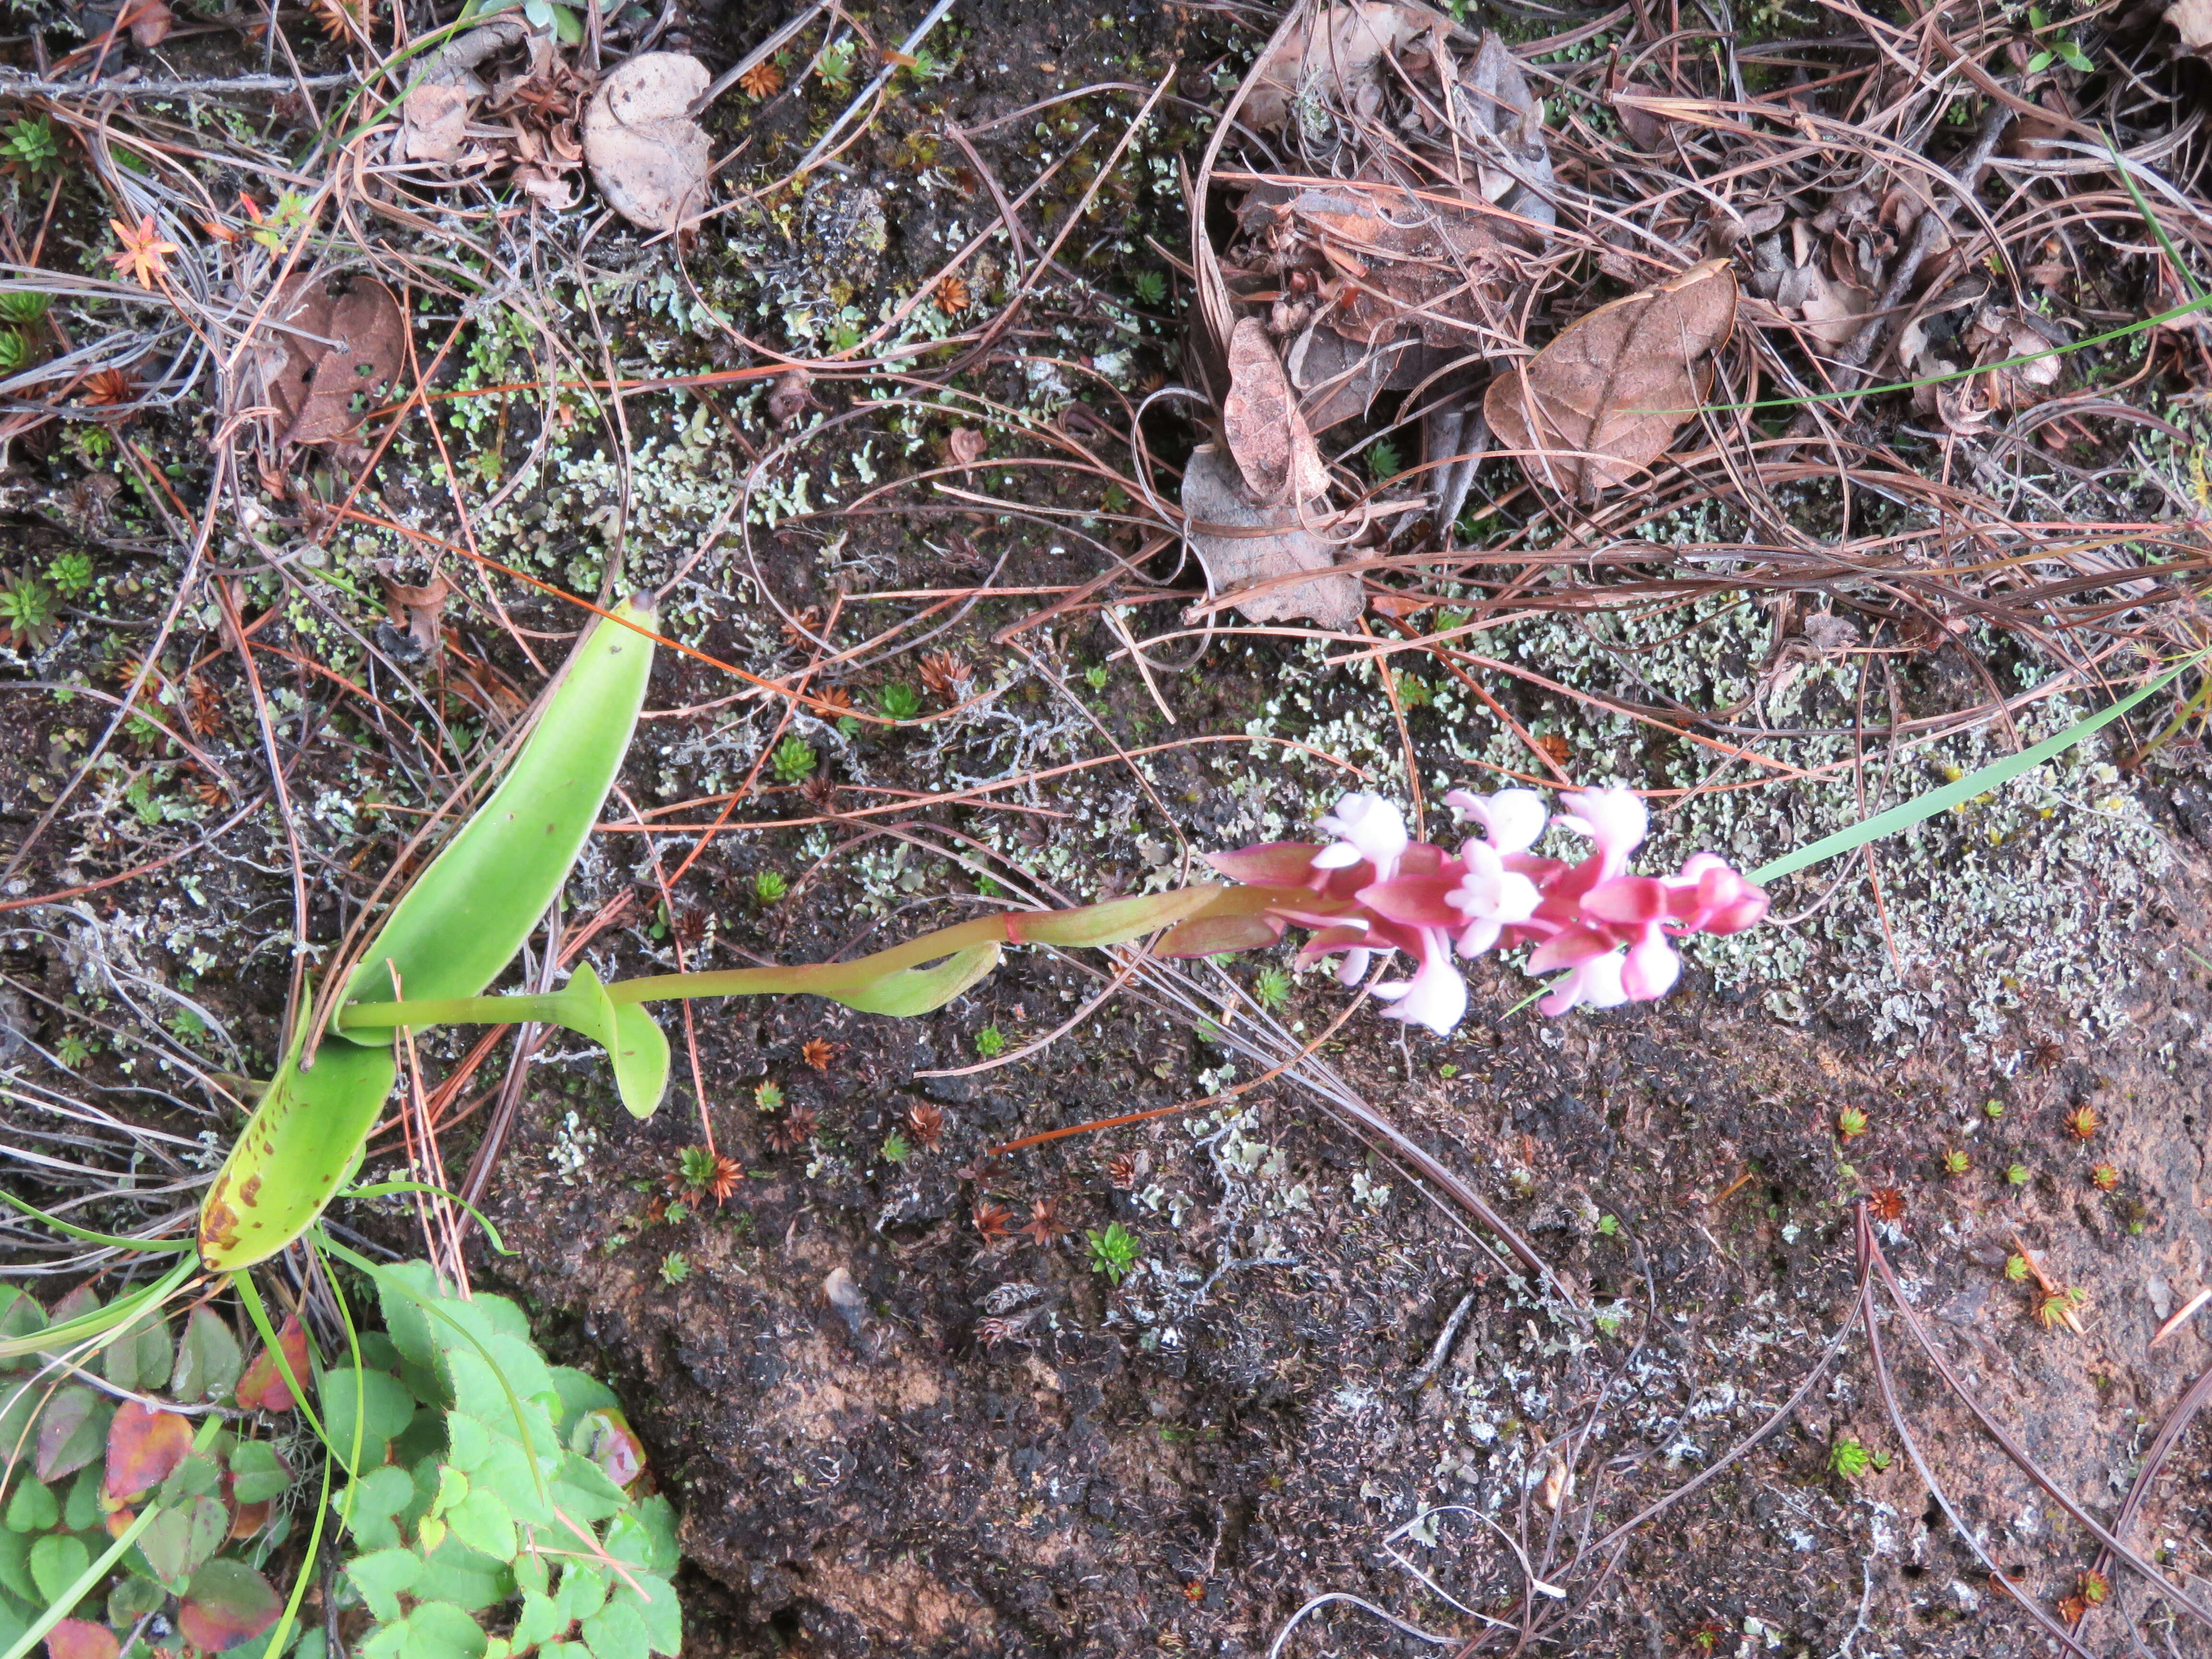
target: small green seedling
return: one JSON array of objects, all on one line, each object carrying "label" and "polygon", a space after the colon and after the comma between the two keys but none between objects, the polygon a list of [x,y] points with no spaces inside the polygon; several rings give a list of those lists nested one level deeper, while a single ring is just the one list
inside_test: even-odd
[{"label": "small green seedling", "polygon": [[1948,1149],[1942,1154],[1941,1167],[1942,1174],[1948,1178],[1957,1178],[1968,1173],[1971,1164],[1969,1155],[1962,1149]]},{"label": "small green seedling", "polygon": [[2014,1187],[2023,1187],[2030,1182],[2032,1176],[2028,1166],[2022,1163],[2015,1162],[2009,1165],[2006,1173],[2006,1179],[2008,1184]]},{"label": "small green seedling", "polygon": [[1103,664],[1090,665],[1085,672],[1085,682],[1093,691],[1103,691],[1109,683],[1109,673],[1108,669]]},{"label": "small green seedling", "polygon": [[1854,1439],[1845,1438],[1836,1442],[1831,1448],[1828,1459],[1829,1468],[1835,1474],[1846,1480],[1856,1480],[1874,1466],[1874,1456],[1866,1447]]},{"label": "small green seedling", "polygon": [[1135,273],[1131,279],[1133,292],[1140,303],[1149,307],[1158,307],[1166,299],[1167,285],[1164,276],[1158,271],[1147,270]]},{"label": "small green seedling", "polygon": [[90,588],[94,580],[94,570],[89,556],[79,550],[58,555],[49,564],[46,574],[48,580],[65,599],[76,599]]},{"label": "small green seedling", "polygon": [[1292,979],[1287,970],[1275,965],[1261,969],[1254,977],[1253,994],[1262,1007],[1271,1012],[1278,1012],[1286,1007],[1292,988]]},{"label": "small green seedling", "polygon": [[895,1130],[888,1134],[881,1147],[881,1154],[886,1161],[895,1165],[902,1165],[911,1155],[912,1148],[905,1136]]},{"label": "small green seedling", "polygon": [[781,873],[769,869],[756,872],[752,883],[753,896],[757,902],[764,907],[772,906],[783,899],[788,893],[787,879]]},{"label": "small green seedling", "polygon": [[922,704],[920,694],[913,686],[902,682],[891,682],[882,687],[877,698],[879,713],[894,720],[913,720],[921,714]]},{"label": "small green seedling", "polygon": [[784,1104],[785,1096],[780,1084],[771,1079],[763,1081],[755,1088],[756,1108],[763,1114],[779,1110]]},{"label": "small green seedling", "polygon": [[1118,1221],[1111,1221],[1103,1231],[1087,1231],[1092,1272],[1105,1274],[1115,1285],[1120,1285],[1142,1254],[1139,1237]]},{"label": "small green seedling", "polygon": [[818,763],[818,756],[813,748],[795,734],[785,736],[773,751],[769,760],[769,769],[779,781],[787,784],[799,783],[814,772]]},{"label": "small green seedling", "polygon": [[692,1267],[684,1253],[672,1251],[664,1257],[658,1269],[659,1276],[665,1285],[673,1288],[683,1285],[691,1276]]},{"label": "small green seedling", "polygon": [[1403,468],[1401,455],[1395,444],[1385,440],[1377,441],[1370,447],[1367,459],[1368,470],[1371,479],[1378,483],[1396,477]]},{"label": "small green seedling", "polygon": [[2005,1107],[1998,1098],[1991,1097],[1985,1102],[1983,1109],[1986,1117],[1993,1121],[2002,1119],[2005,1114]]},{"label": "small green seedling", "polygon": [[1006,1037],[994,1023],[985,1027],[976,1034],[974,1041],[976,1052],[982,1059],[994,1059],[1004,1053],[1007,1045]]},{"label": "small green seedling", "polygon": [[1609,1238],[1618,1236],[1620,1230],[1620,1224],[1617,1217],[1609,1213],[1601,1216],[1597,1222],[1595,1231],[1601,1237]]},{"label": "small green seedling", "polygon": [[1866,1133],[1869,1127],[1869,1117],[1864,1110],[1854,1106],[1847,1106],[1838,1111],[1836,1120],[1836,1127],[1839,1139],[1847,1141]]},{"label": "small green seedling", "polygon": [[58,161],[59,146],[46,117],[16,118],[0,137],[0,161],[35,175],[52,170]]}]

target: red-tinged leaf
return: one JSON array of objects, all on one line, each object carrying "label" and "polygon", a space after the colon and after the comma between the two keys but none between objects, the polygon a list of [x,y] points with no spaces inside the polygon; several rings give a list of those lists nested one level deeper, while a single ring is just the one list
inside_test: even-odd
[{"label": "red-tinged leaf", "polygon": [[50,1483],[91,1462],[100,1455],[104,1444],[108,1407],[105,1399],[86,1386],[74,1384],[58,1390],[40,1412],[33,1467],[40,1480]]},{"label": "red-tinged leaf", "polygon": [[250,1538],[267,1524],[273,1504],[274,1499],[236,1506],[231,1526],[230,1537],[235,1540]]},{"label": "red-tinged leaf", "polygon": [[[240,1407],[278,1413],[294,1408],[294,1395],[277,1361],[276,1351],[264,1348],[246,1369],[239,1383],[235,1398]],[[278,1332],[279,1346],[294,1376],[305,1384],[307,1379],[307,1346],[306,1334],[295,1317],[289,1317]]]},{"label": "red-tinged leaf", "polygon": [[120,1538],[135,1521],[137,1517],[136,1512],[127,1507],[107,1512],[104,1516],[104,1525],[111,1538]]},{"label": "red-tinged leaf", "polygon": [[125,1502],[146,1492],[165,1480],[191,1450],[192,1431],[188,1419],[178,1413],[153,1409],[133,1399],[119,1407],[109,1428],[104,1492],[110,1501]]},{"label": "red-tinged leaf", "polygon": [[1467,917],[1446,902],[1457,883],[1440,876],[1412,876],[1369,884],[1358,893],[1358,901],[1385,919],[1407,926],[1455,928],[1464,925]]},{"label": "red-tinged leaf", "polygon": [[50,1659],[118,1659],[120,1646],[115,1634],[103,1625],[74,1619],[62,1619],[47,1632],[46,1645]]},{"label": "red-tinged leaf", "polygon": [[1279,919],[1263,915],[1203,918],[1178,925],[1164,935],[1155,947],[1155,953],[1164,957],[1196,957],[1262,948],[1280,940],[1285,925]]},{"label": "red-tinged leaf", "polygon": [[189,1642],[209,1653],[216,1653],[260,1635],[276,1622],[283,1603],[270,1583],[258,1572],[240,1562],[220,1558],[204,1564],[191,1576],[178,1618],[178,1628]]},{"label": "red-tinged leaf", "polygon": [[1311,860],[1321,850],[1316,845],[1294,842],[1266,843],[1207,855],[1207,861],[1231,880],[1249,884],[1295,885],[1305,884],[1311,872]]},{"label": "red-tinged leaf", "polygon": [[641,1475],[646,1466],[645,1450],[618,1408],[605,1407],[585,1413],[571,1436],[571,1447],[598,1467],[615,1486],[626,1488]]}]

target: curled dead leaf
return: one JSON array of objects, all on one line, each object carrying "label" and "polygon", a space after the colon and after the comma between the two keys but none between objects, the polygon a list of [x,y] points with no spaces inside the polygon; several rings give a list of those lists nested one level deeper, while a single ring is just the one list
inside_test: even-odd
[{"label": "curled dead leaf", "polygon": [[1733,332],[1738,298],[1735,279],[1726,261],[1711,259],[1651,289],[1611,302],[1575,321],[1526,363],[1497,376],[1485,398],[1485,416],[1504,447],[1517,452],[1528,475],[1587,505],[1606,487],[1626,483],[1656,462],[1703,403],[1712,380],[1712,356]]},{"label": "curled dead leaf", "polygon": [[254,356],[261,380],[261,399],[275,410],[278,441],[293,447],[347,441],[358,430],[369,404],[397,380],[408,337],[405,314],[389,289],[374,278],[355,274],[341,292],[332,294],[329,280],[316,273],[298,273],[287,279],[272,303]]},{"label": "curled dead leaf", "polygon": [[2175,28],[2184,47],[2191,52],[2201,52],[2212,46],[2212,0],[2176,0],[2163,14],[2165,21]]},{"label": "curled dead leaf", "polygon": [[[1362,612],[1363,587],[1357,575],[1336,571],[1333,548],[1300,524],[1294,508],[1257,507],[1243,487],[1236,463],[1222,447],[1208,444],[1195,448],[1185,467],[1181,502],[1189,521],[1186,534],[1205,568],[1212,593],[1232,600],[1245,617],[1254,622],[1309,619],[1328,629],[1348,628]],[[1303,572],[1315,574],[1240,598],[1245,590]]]},{"label": "curled dead leaf", "polygon": [[711,78],[704,65],[687,53],[647,52],[624,61],[603,82],[591,100],[584,120],[583,147],[594,182],[611,206],[631,222],[652,232],[672,230],[698,216],[705,205],[710,153],[707,133],[686,112],[706,92]]},{"label": "curled dead leaf", "polygon": [[411,664],[424,661],[438,649],[443,607],[452,592],[452,584],[441,574],[434,574],[426,584],[414,586],[397,580],[391,561],[377,561],[376,568],[386,592],[390,620],[380,631],[380,643],[400,647],[395,653]]},{"label": "curled dead leaf", "polygon": [[1311,15],[1288,32],[1255,73],[1255,82],[1240,112],[1246,121],[1260,130],[1282,126],[1296,96],[1310,83],[1325,77],[1337,85],[1347,106],[1359,108],[1362,92],[1375,93],[1376,70],[1384,52],[1404,47],[1434,23],[1433,16],[1417,8],[1394,3],[1392,0],[1358,0],[1358,3],[1329,5]]},{"label": "curled dead leaf", "polygon": [[1328,489],[1327,472],[1274,346],[1261,321],[1249,318],[1239,320],[1232,331],[1228,355],[1231,386],[1223,404],[1223,422],[1227,445],[1253,497],[1262,506],[1310,501]]},{"label": "curled dead leaf", "polygon": [[496,54],[529,40],[532,31],[520,15],[497,18],[452,40],[430,57],[403,99],[398,142],[401,155],[408,161],[447,162],[460,160],[467,148],[469,112],[489,89],[474,71]]},{"label": "curled dead leaf", "polygon": [[977,428],[955,428],[948,435],[948,448],[955,462],[963,467],[971,467],[981,459],[988,444],[986,434]]}]

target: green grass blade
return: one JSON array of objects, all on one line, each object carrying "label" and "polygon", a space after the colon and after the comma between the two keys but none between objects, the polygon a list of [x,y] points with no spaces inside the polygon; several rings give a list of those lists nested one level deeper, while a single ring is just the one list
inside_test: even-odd
[{"label": "green grass blade", "polygon": [[103,1346],[102,1338],[112,1338],[150,1307],[166,1301],[198,1272],[198,1263],[188,1257],[182,1260],[159,1280],[92,1312],[59,1324],[14,1337],[0,1339],[0,1359],[68,1348],[87,1341]]},{"label": "green grass blade", "polygon": [[1765,884],[1884,838],[2006,783],[2070,748],[2139,705],[2204,659],[2201,654],[2173,667],[2131,694],[2049,738],[1852,826],[1789,853],[1750,872],[1752,881]]},{"label": "green grass blade", "polygon": [[13,1194],[0,1188],[0,1201],[64,1235],[84,1242],[137,1252],[160,1254],[181,1254],[193,1248],[189,1242],[141,1239],[88,1230],[64,1221],[40,1210]]}]

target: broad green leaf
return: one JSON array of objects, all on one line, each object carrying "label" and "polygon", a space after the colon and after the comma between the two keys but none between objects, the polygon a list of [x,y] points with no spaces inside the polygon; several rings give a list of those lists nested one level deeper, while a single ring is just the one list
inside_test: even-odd
[{"label": "broad green leaf", "polygon": [[[652,606],[628,601],[577,645],[530,733],[498,787],[402,895],[377,931],[340,996],[341,1004],[390,1001],[398,990],[431,1000],[474,996],[502,970],[563,886],[623,760],[651,675],[652,639],[624,623],[653,626]],[[302,1030],[202,1205],[202,1260],[215,1271],[246,1267],[286,1247],[313,1223],[351,1170],[396,1076],[392,1030],[330,1035],[309,1070],[299,1070]]]},{"label": "broad green leaf", "polygon": [[531,1649],[564,1633],[568,1627],[554,1600],[550,1595],[525,1594],[521,1611],[516,1621],[510,1639],[513,1649],[518,1652]]},{"label": "broad green leaf", "polygon": [[211,1557],[228,1535],[230,1516],[222,1502],[204,1497],[157,1512],[139,1540],[139,1547],[157,1577],[172,1585],[184,1580]]},{"label": "broad green leaf", "polygon": [[398,1349],[386,1333],[380,1331],[364,1331],[358,1334],[357,1342],[361,1366],[368,1370],[396,1372],[402,1359]]},{"label": "broad green leaf", "polygon": [[665,1577],[675,1573],[680,1557],[677,1539],[677,1516],[668,1498],[656,1494],[636,1499],[629,1510],[608,1522],[603,1544],[611,1558]]},{"label": "broad green leaf", "polygon": [[107,1346],[102,1356],[106,1377],[118,1388],[143,1394],[161,1390],[170,1381],[174,1352],[167,1317],[156,1308],[139,1316],[123,1334]]},{"label": "broad green leaf", "polygon": [[26,1534],[12,1530],[0,1531],[0,1588],[27,1600],[37,1600],[39,1591],[28,1571],[28,1553],[31,1540]]},{"label": "broad green leaf", "polygon": [[647,1659],[649,1647],[644,1619],[638,1607],[619,1599],[611,1601],[597,1613],[583,1620],[579,1632],[594,1659]]},{"label": "broad green leaf", "polygon": [[414,1593],[428,1599],[448,1601],[473,1612],[501,1601],[514,1592],[514,1577],[506,1564],[474,1551],[455,1539],[450,1538],[424,1559]]},{"label": "broad green leaf", "polygon": [[108,1623],[119,1628],[127,1628],[141,1618],[160,1610],[167,1601],[167,1593],[158,1583],[144,1577],[127,1573],[118,1578],[108,1593],[106,1609]]},{"label": "broad green leaf", "polygon": [[50,1604],[58,1603],[90,1565],[92,1557],[87,1546],[74,1535],[50,1534],[34,1539],[30,1547],[27,1563],[30,1576],[40,1597]]},{"label": "broad green leaf", "polygon": [[894,969],[864,988],[828,994],[830,999],[860,1011],[897,1017],[913,1017],[944,1006],[994,970],[1000,962],[1001,945],[996,941],[961,949],[933,967]]},{"label": "broad green leaf", "polygon": [[682,1621],[680,1607],[672,1584],[660,1576],[648,1573],[635,1575],[637,1588],[619,1584],[613,1593],[609,1609],[625,1604],[635,1608],[646,1640],[653,1651],[671,1659],[678,1659],[682,1645]]},{"label": "broad green leaf", "polygon": [[555,1599],[563,1621],[575,1621],[596,1613],[606,1601],[610,1580],[606,1574],[597,1569],[572,1562],[564,1566]]},{"label": "broad green leaf", "polygon": [[487,1637],[467,1610],[452,1604],[430,1601],[413,1609],[404,1619],[375,1632],[359,1648],[363,1659],[483,1659],[488,1646]]},{"label": "broad green leaf", "polygon": [[348,1562],[345,1570],[374,1617],[381,1624],[389,1625],[400,1619],[399,1595],[412,1592],[422,1563],[410,1549],[385,1548],[356,1557]]},{"label": "broad green leaf", "polygon": [[400,1539],[395,1519],[416,1496],[414,1480],[406,1469],[387,1465],[371,1471],[350,1487],[351,1534],[363,1549],[372,1550],[397,1547]]},{"label": "broad green leaf", "polygon": [[547,1558],[542,1551],[535,1548],[524,1548],[518,1553],[512,1564],[518,1592],[526,1595],[550,1596],[550,1578]]},{"label": "broad green leaf", "polygon": [[58,1389],[42,1409],[38,1427],[34,1468],[41,1480],[52,1480],[83,1467],[100,1456],[106,1446],[109,1423],[116,1410],[112,1402],[85,1385],[73,1385]]},{"label": "broad green leaf", "polygon": [[307,1032],[303,1023],[280,1066],[203,1202],[199,1224],[200,1259],[210,1271],[228,1272],[253,1264],[284,1249],[313,1223],[349,1173],[398,1077],[394,1050],[330,1040],[319,1046],[312,1067],[300,1069]]},{"label": "broad green leaf", "polygon": [[245,1363],[240,1344],[227,1322],[211,1309],[204,1306],[193,1310],[179,1340],[171,1376],[172,1393],[180,1403],[208,1403],[230,1395],[242,1373]]},{"label": "broad green leaf", "polygon": [[241,1441],[234,1449],[231,1456],[232,1496],[241,1504],[257,1504],[277,1497],[289,1486],[293,1474],[272,1446],[264,1441]]},{"label": "broad green leaf", "polygon": [[46,1391],[44,1384],[34,1378],[19,1378],[8,1374],[8,1365],[0,1363],[0,1468],[12,1467],[29,1455],[35,1443],[32,1428],[40,1412]]},{"label": "broad green leaf", "polygon": [[213,1493],[221,1485],[222,1470],[213,1457],[194,1452],[183,1459],[160,1487],[155,1500],[167,1506]]},{"label": "broad green leaf", "polygon": [[[47,1316],[41,1305],[27,1293],[13,1286],[0,1285],[0,1340],[33,1335],[46,1328]],[[0,1362],[0,1370],[9,1370],[26,1362],[19,1359]]]},{"label": "broad green leaf", "polygon": [[377,1279],[380,1305],[390,1340],[403,1359],[415,1366],[428,1367],[434,1364],[439,1346],[432,1340],[431,1318],[416,1299],[435,1301],[441,1298],[433,1270],[426,1261],[408,1261],[380,1267]]},{"label": "broad green leaf", "polygon": [[[349,1003],[393,1000],[393,970],[398,969],[401,992],[412,1000],[474,996],[500,974],[562,889],[623,759],[649,680],[654,641],[625,622],[652,629],[657,618],[651,602],[632,599],[598,623],[574,647],[529,738],[497,787],[395,904],[344,990]],[[387,1031],[355,1033],[354,1041],[392,1043]]]},{"label": "broad green leaf", "polygon": [[341,1456],[351,1456],[359,1412],[360,1468],[373,1468],[384,1462],[389,1443],[408,1427],[415,1411],[415,1400],[398,1379],[382,1371],[347,1369],[325,1370],[320,1382],[323,1422]]},{"label": "broad green leaf", "polygon": [[562,1365],[549,1366],[549,1376],[561,1403],[555,1426],[566,1442],[580,1416],[586,1411],[617,1407],[620,1403],[617,1395],[603,1382],[577,1368]]},{"label": "broad green leaf", "polygon": [[77,1532],[91,1530],[101,1524],[103,1512],[100,1502],[102,1471],[88,1465],[72,1480],[66,1498],[63,1500],[61,1525],[64,1530]]},{"label": "broad green leaf", "polygon": [[577,1522],[588,1524],[600,1521],[621,1510],[626,1501],[625,1496],[593,1463],[573,1452],[563,1452],[550,1486],[553,1504]]},{"label": "broad green leaf", "polygon": [[490,1490],[471,1490],[463,1499],[445,1510],[442,1514],[455,1539],[485,1555],[503,1561],[511,1560],[516,1552],[516,1529],[507,1506]]},{"label": "broad green leaf", "polygon": [[60,1520],[60,1504],[49,1486],[26,1474],[21,1476],[6,1507],[3,1522],[9,1531],[18,1534],[45,1532],[55,1527]]},{"label": "broad green leaf", "polygon": [[642,1119],[652,1115],[665,1096],[671,1068],[671,1049],[665,1033],[645,1006],[633,1004],[615,1008],[616,1042],[608,1051],[620,1099],[633,1116]]}]

